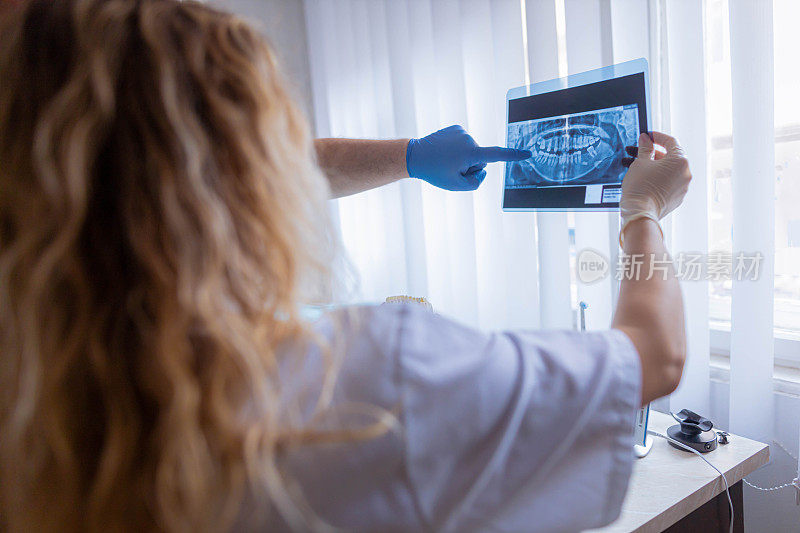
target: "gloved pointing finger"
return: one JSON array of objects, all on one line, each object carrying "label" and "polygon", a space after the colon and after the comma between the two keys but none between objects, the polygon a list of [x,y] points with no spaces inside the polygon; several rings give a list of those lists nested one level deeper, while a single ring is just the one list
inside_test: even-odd
[{"label": "gloved pointing finger", "polygon": [[453,191],[468,191],[476,189],[486,176],[485,167],[487,163],[501,161],[515,161],[530,158],[532,154],[526,150],[509,149],[500,147],[480,147],[468,133],[460,126],[450,126],[420,139],[411,139],[407,145],[406,156],[406,164],[408,175],[425,181],[440,188]]},{"label": "gloved pointing finger", "polygon": [[476,147],[476,155],[479,161],[487,163],[496,162],[507,162],[518,161],[530,158],[532,154],[530,150],[524,150],[511,148],[507,148],[495,146],[489,147]]}]

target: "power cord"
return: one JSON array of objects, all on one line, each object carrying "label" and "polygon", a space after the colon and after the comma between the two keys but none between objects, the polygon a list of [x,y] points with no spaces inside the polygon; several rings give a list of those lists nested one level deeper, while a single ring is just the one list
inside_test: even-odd
[{"label": "power cord", "polygon": [[712,468],[719,473],[723,480],[725,485],[726,493],[729,505],[730,513],[729,532],[733,533],[734,527],[734,510],[732,500],[730,494],[730,488],[726,477],[722,471],[720,470],[709,461],[698,451],[674,439],[653,430],[648,430],[647,433],[656,436],[660,437],[681,448],[694,453],[704,461]]}]

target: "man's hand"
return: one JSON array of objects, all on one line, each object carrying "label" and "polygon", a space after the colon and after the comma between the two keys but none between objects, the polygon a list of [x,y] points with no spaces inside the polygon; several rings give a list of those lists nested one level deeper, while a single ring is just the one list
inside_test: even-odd
[{"label": "man's hand", "polygon": [[487,163],[503,161],[518,161],[532,157],[531,151],[497,147],[480,147],[468,133],[460,126],[455,125],[443,129],[420,139],[411,139],[408,144],[406,154],[406,165],[409,176],[421,179],[437,187],[451,191],[471,191],[477,189],[486,176],[485,167]]}]

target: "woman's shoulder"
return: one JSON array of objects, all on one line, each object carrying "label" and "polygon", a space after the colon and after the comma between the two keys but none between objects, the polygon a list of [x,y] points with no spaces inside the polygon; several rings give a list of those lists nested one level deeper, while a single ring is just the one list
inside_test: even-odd
[{"label": "woman's shoulder", "polygon": [[325,314],[318,323],[317,330],[327,338],[335,340],[338,336],[340,342],[351,348],[369,346],[372,354],[379,352],[390,357],[437,355],[482,344],[488,341],[489,336],[478,330],[436,313],[423,306],[412,303],[393,303],[389,304],[343,307]]},{"label": "woman's shoulder", "polygon": [[417,305],[405,303],[393,303],[391,304],[343,306],[328,311],[320,315],[314,326],[315,331],[331,342],[343,342],[351,345],[360,342],[377,342],[382,347],[382,351],[389,352],[396,347],[402,335],[407,331],[409,322],[422,324],[435,318],[433,313]]}]

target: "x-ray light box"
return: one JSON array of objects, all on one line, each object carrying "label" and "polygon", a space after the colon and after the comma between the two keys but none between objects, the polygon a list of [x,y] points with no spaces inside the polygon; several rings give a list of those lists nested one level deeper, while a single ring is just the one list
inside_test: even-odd
[{"label": "x-ray light box", "polygon": [[649,92],[648,65],[644,58],[511,90],[507,94],[507,147],[531,150],[532,157],[522,161],[506,163],[504,184],[503,209],[507,211],[613,211],[619,208],[622,180],[627,169],[622,164],[626,146],[636,145],[639,133],[648,131],[650,121],[648,108]]}]

